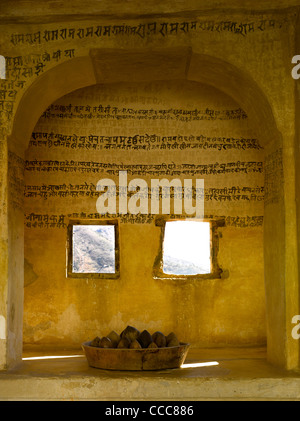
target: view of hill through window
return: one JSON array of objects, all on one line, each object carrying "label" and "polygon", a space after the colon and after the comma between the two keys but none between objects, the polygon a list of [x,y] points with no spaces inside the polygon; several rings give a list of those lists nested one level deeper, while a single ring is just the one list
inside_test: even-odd
[{"label": "view of hill through window", "polygon": [[173,221],[171,222],[166,222],[163,249],[163,272],[167,274],[180,275],[187,275],[206,274],[211,272],[210,265],[210,226],[209,222],[191,221]]},{"label": "view of hill through window", "polygon": [[73,225],[73,273],[115,273],[115,227],[112,225]]}]

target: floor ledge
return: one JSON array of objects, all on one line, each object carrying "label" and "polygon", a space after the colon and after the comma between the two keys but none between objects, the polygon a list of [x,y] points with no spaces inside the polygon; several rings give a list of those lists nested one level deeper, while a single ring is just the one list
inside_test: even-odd
[{"label": "floor ledge", "polygon": [[0,371],[0,400],[96,400],[100,401],[131,400],[174,400],[178,401],[215,400],[300,400],[300,373],[287,371],[275,367],[266,362],[266,348],[234,348],[190,349],[184,366],[178,369],[168,370],[136,372],[101,370],[89,367],[82,350],[74,349],[68,349],[54,350],[34,347],[24,350],[23,360],[21,365],[13,370]]}]

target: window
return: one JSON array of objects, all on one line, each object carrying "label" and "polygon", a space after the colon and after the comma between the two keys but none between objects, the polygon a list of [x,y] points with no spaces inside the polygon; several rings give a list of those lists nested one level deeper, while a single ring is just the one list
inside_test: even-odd
[{"label": "window", "polygon": [[217,230],[218,226],[224,226],[224,221],[203,221],[181,220],[167,220],[162,217],[156,219],[156,225],[161,227],[161,242],[159,252],[155,262],[153,274],[155,278],[167,279],[212,278],[217,278],[221,277],[222,271],[219,267],[217,262],[218,244],[219,234]]},{"label": "window", "polygon": [[211,272],[210,247],[210,226],[209,222],[179,221],[175,221],[171,222],[166,222],[165,227],[163,246],[163,272],[167,274],[182,275],[191,275],[206,274]]},{"label": "window", "polygon": [[118,224],[116,220],[98,221],[70,221],[68,228],[68,234],[67,273],[69,277],[88,277],[111,278],[115,278],[119,276],[119,256],[118,233]]}]

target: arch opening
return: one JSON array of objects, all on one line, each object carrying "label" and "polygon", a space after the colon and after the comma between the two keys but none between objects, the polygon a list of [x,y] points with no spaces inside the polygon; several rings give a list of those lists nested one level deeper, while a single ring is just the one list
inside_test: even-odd
[{"label": "arch opening", "polygon": [[[120,59],[119,70],[110,77],[110,70],[119,56],[119,51],[106,51],[106,56],[102,50],[91,53],[90,57],[83,57],[71,60],[53,68],[37,79],[27,91],[21,99],[16,113],[10,140],[10,149],[13,154],[23,157],[26,149],[28,140],[39,117],[45,109],[57,99],[77,89],[95,84],[104,84],[123,82],[124,76],[121,70],[127,63],[126,82],[130,79],[131,71],[139,63],[138,69],[132,74],[141,74],[141,81],[157,81],[156,70],[162,67],[153,66],[153,72],[145,72],[148,60],[152,59],[158,63],[161,59],[162,51],[142,54],[148,59],[143,61],[141,53],[131,52],[130,61],[123,54]],[[269,104],[261,91],[254,81],[239,70],[227,63],[220,65],[220,61],[211,57],[194,54],[188,49],[183,55],[182,65],[176,67],[173,73],[173,80],[182,79],[191,82],[202,83],[218,89],[233,98],[249,116],[260,140],[264,146],[269,157],[279,152],[281,146],[280,137]],[[280,276],[277,268],[283,264],[284,254],[281,249],[284,244],[284,233],[283,229],[274,230],[275,215],[278,222],[278,217],[284,220],[282,196],[272,200],[272,208],[267,209],[264,216],[264,247],[266,252],[270,243],[277,242],[280,258],[275,262],[274,257],[265,252],[265,281],[267,300],[267,334],[270,360],[283,357],[272,357],[273,354],[284,353],[281,337],[282,332],[274,333],[269,321],[276,310],[273,303],[278,298],[272,288],[271,278]],[[22,238],[23,224],[18,215],[15,219],[12,229],[12,236],[17,234]],[[173,51],[165,54],[165,67],[174,62],[174,57],[182,57],[182,51]],[[20,331],[16,338],[20,350]],[[104,68],[101,64],[104,58],[107,64]],[[17,253],[22,253],[20,245]],[[77,60],[75,67],[72,60]],[[165,78],[170,78],[170,72]]]}]

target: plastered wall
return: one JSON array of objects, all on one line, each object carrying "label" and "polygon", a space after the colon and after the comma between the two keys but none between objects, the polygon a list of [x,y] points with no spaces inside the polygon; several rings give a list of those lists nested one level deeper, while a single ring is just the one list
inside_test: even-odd
[{"label": "plastered wall", "polygon": [[[121,331],[128,324],[152,331],[176,331],[179,337],[195,346],[234,344],[260,344],[266,341],[263,260],[264,151],[249,122],[248,116],[236,103],[216,89],[194,82],[180,80],[171,82],[125,83],[96,85],[76,91],[60,99],[45,110],[34,129],[25,157],[25,266],[24,343],[60,343],[75,344],[113,330]],[[97,212],[96,203],[99,193],[95,186],[100,179],[109,178],[118,183],[120,170],[127,170],[128,182],[134,178],[142,178],[151,186],[151,179],[181,179],[192,179],[194,187],[197,179],[204,179],[205,191],[204,209],[207,220],[225,220],[225,227],[219,229],[219,247],[218,260],[224,275],[218,279],[161,280],[153,278],[153,266],[160,247],[160,227],[156,226],[150,206],[148,214],[117,214],[120,220],[120,279],[66,278],[66,252],[67,226],[70,219],[105,219]]]},{"label": "plastered wall", "polygon": [[[295,82],[291,77],[291,58],[296,52],[297,8],[262,12],[245,6],[244,11],[220,5],[213,11],[196,5],[173,14],[171,4],[167,3],[156,14],[130,13],[127,4],[120,3],[117,12],[108,7],[104,16],[98,8],[93,15],[90,8],[82,18],[62,6],[57,19],[51,1],[43,4],[49,15],[44,17],[40,7],[19,15],[8,14],[1,27],[0,48],[6,59],[6,79],[1,81],[0,120],[0,204],[0,269],[0,367],[5,368],[20,360],[23,340],[27,343],[77,344],[97,333],[106,333],[107,329],[120,329],[130,323],[147,329],[176,330],[181,338],[195,345],[250,344],[268,342],[268,361],[288,368],[299,366],[299,343],[291,338],[291,319],[299,310],[295,179],[297,171],[295,164]],[[209,218],[224,217],[225,226],[219,229],[219,263],[224,272],[223,278],[213,280],[177,282],[152,279],[152,268],[159,249],[160,230],[150,218],[123,218],[120,226],[121,278],[110,282],[65,278],[66,226],[70,217],[98,217],[95,210],[96,197],[89,188],[103,176],[116,177],[113,173],[121,163],[136,171],[136,165],[146,165],[139,176],[150,180],[152,171],[165,171],[165,165],[171,164],[169,177],[204,177],[206,190],[205,213]],[[172,110],[197,110],[203,119],[183,121]],[[128,146],[124,149],[107,148],[111,138],[118,136]],[[246,148],[222,148],[224,135],[232,140],[225,146],[242,145],[241,138],[250,139]],[[181,136],[192,136],[198,148],[178,148],[177,144],[190,141]],[[147,136],[156,135],[153,149],[136,149],[137,145],[148,146]],[[151,110],[167,110],[159,121]],[[66,98],[59,98],[83,87],[89,87]],[[202,174],[190,174],[194,164]],[[58,116],[73,113],[72,118]],[[114,169],[104,164],[115,163]],[[53,103],[66,107],[57,109]],[[90,113],[99,117],[85,117]],[[142,115],[133,111],[144,110]],[[219,199],[224,195],[232,199]]]}]

